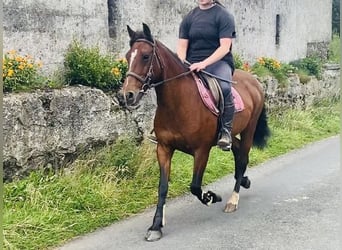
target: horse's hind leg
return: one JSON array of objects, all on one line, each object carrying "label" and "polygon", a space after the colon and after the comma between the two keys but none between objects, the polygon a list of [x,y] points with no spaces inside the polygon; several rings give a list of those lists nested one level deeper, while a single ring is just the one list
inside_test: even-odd
[{"label": "horse's hind leg", "polygon": [[236,211],[238,206],[240,186],[242,186],[245,188],[249,188],[250,186],[250,181],[247,176],[244,176],[247,166],[249,162],[249,152],[252,145],[252,141],[250,139],[244,140],[244,139],[241,135],[241,141],[238,142],[240,143],[235,143],[233,146],[232,150],[234,155],[235,165],[235,173],[234,177],[236,181],[235,182],[234,190],[231,196],[227,202],[225,207],[224,212],[228,212],[227,213]]},{"label": "horse's hind leg", "polygon": [[206,167],[209,155],[210,149],[205,149],[207,150],[197,150],[194,155],[194,165],[192,182],[190,187],[191,193],[197,197],[202,203],[206,205],[210,205],[210,204],[222,201],[222,198],[218,195],[211,191],[205,192],[203,192],[201,187],[203,175]]},{"label": "horse's hind leg", "polygon": [[154,217],[152,226],[149,228],[145,238],[148,241],[154,241],[158,240],[162,237],[162,233],[161,229],[165,224],[165,206],[166,198],[168,190],[168,185],[170,174],[171,160],[174,150],[169,148],[163,147],[158,144],[157,149],[157,155],[160,168],[160,176],[158,194],[158,201],[156,211]]}]

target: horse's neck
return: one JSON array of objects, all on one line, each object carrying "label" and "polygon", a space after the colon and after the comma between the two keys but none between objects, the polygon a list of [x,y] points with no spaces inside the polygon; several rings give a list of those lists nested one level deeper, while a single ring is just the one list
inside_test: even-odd
[{"label": "horse's neck", "polygon": [[[196,85],[194,80],[190,73],[179,78],[165,83],[161,85],[156,88],[157,103],[159,107],[163,107],[169,112],[173,112],[177,113],[179,108],[189,106],[190,103],[196,103],[200,99]],[[176,75],[170,75],[167,77],[172,77]],[[178,74],[182,74],[181,70]]]},{"label": "horse's neck", "polygon": [[156,88],[157,102],[158,106],[162,106],[170,110],[176,110],[179,106],[186,105],[194,99],[200,98],[198,94],[196,84],[192,76],[188,70],[181,62],[178,58],[177,55],[170,50],[164,45],[158,41],[158,48],[163,69],[163,79],[164,83]]}]

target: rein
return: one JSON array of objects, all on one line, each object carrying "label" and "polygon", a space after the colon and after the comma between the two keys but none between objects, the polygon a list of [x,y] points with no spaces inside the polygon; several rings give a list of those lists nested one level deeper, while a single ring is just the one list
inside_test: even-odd
[{"label": "rein", "polygon": [[169,78],[165,80],[159,81],[160,82],[150,84],[151,87],[155,87],[167,82],[174,80],[187,75],[191,73],[191,71],[187,71],[185,72],[184,72],[180,74],[175,76],[176,77]]}]

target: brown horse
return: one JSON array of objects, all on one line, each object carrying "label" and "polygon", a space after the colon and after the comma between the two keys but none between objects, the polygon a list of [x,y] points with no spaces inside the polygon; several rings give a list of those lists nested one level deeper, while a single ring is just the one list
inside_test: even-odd
[{"label": "brown horse", "polygon": [[[157,156],[160,169],[160,176],[158,198],[158,202],[152,225],[149,229],[145,237],[147,241],[155,241],[162,237],[161,229],[164,225],[165,203],[168,190],[168,183],[170,175],[171,159],[175,150],[179,150],[193,156],[194,160],[193,175],[190,190],[204,204],[208,205],[222,200],[220,196],[211,191],[203,192],[201,187],[202,179],[207,163],[211,148],[216,145],[219,122],[218,117],[208,110],[202,101],[194,79],[188,68],[178,59],[177,55],[170,50],[159,41],[154,39],[147,24],[143,24],[143,31],[135,32],[128,25],[127,27],[130,38],[130,49],[126,55],[129,66],[127,76],[119,96],[120,101],[123,106],[130,107],[136,106],[146,91],[151,88],[155,88],[157,99],[157,106],[154,123],[154,128],[157,139]],[[251,74],[237,69],[234,74],[233,80],[237,82],[234,86],[241,96],[245,106],[244,110],[234,114],[232,134],[233,138],[232,150],[235,161],[235,176],[236,182],[233,193],[227,202],[224,211],[229,212],[235,211],[238,205],[240,185],[246,188],[250,188],[250,180],[244,175],[249,161],[249,152],[253,144],[263,149],[269,136],[269,131],[264,103],[264,95],[260,84]],[[235,136],[240,134],[240,140]]]}]

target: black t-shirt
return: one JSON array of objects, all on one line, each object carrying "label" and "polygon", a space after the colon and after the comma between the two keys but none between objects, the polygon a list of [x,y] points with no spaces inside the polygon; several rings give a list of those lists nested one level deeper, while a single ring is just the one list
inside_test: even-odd
[{"label": "black t-shirt", "polygon": [[[217,4],[209,9],[203,10],[198,7],[195,8],[186,15],[182,21],[179,28],[179,38],[188,39],[189,42],[186,59],[192,63],[202,61],[212,54],[220,45],[220,38],[236,38],[234,17],[223,7]],[[233,58],[230,47],[230,52],[221,59],[227,61],[233,70],[234,68]]]}]

